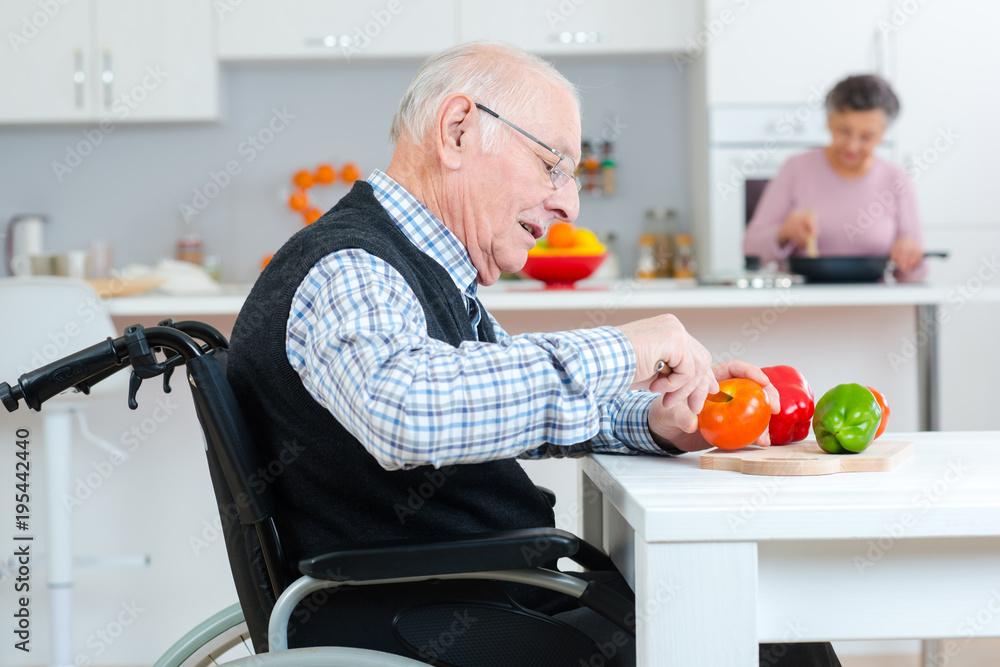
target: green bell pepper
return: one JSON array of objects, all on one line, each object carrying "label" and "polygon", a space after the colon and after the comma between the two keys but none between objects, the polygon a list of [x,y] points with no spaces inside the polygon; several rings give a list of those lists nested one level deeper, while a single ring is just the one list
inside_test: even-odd
[{"label": "green bell pepper", "polygon": [[865,450],[873,440],[881,419],[881,409],[871,391],[858,383],[838,385],[824,394],[816,404],[812,425],[819,446],[825,451],[832,454],[846,454],[859,453]]}]

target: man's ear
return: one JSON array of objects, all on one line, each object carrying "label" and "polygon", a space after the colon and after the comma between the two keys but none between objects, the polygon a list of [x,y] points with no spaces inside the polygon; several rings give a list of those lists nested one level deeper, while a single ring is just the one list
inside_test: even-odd
[{"label": "man's ear", "polygon": [[479,113],[473,101],[466,94],[455,94],[445,99],[440,108],[436,120],[434,137],[436,151],[443,166],[450,169],[458,169],[468,150],[467,141],[479,132]]}]

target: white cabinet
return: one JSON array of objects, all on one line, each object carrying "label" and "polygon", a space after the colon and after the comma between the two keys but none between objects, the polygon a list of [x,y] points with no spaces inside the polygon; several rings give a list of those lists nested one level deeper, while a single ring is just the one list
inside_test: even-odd
[{"label": "white cabinet", "polygon": [[355,58],[426,56],[456,43],[457,8],[454,0],[423,0],[414,3],[409,0],[290,0],[279,2],[275,0],[221,0],[216,4],[219,15],[219,56],[224,60],[319,59],[351,60]]},{"label": "white cabinet", "polygon": [[849,74],[885,70],[888,45],[878,24],[890,15],[888,2],[884,0],[842,0],[838,2],[804,2],[800,0],[706,0],[704,17],[694,55],[704,54],[707,66],[707,104],[799,104],[817,91],[826,91],[837,81]]},{"label": "white cabinet", "polygon": [[902,111],[897,126],[899,154],[914,181],[921,215],[925,225],[1000,225],[1000,209],[997,205],[995,180],[997,150],[1000,145],[1000,126],[995,118],[1000,99],[995,83],[1000,66],[1000,50],[996,45],[995,29],[1000,19],[1000,3],[972,0],[950,0],[946,3],[914,3],[918,10],[897,16],[898,30],[890,30],[897,61],[893,83],[901,97]]},{"label": "white cabinet", "polygon": [[478,0],[462,0],[460,31],[462,40],[493,39],[511,42],[528,50],[542,55],[593,54],[664,53],[682,50],[695,35],[697,0],[661,0],[654,2],[639,0],[567,0],[540,3],[535,0],[511,0],[504,2],[482,2]]},{"label": "white cabinet", "polygon": [[0,84],[5,96],[0,108],[0,122],[26,123],[80,121],[108,121],[112,122],[202,120],[217,118],[218,78],[214,51],[212,6],[201,0],[173,0],[169,3],[150,0],[79,0],[75,2],[26,0],[7,0],[0,11],[0,16],[10,28],[7,37],[10,48],[0,50]]}]

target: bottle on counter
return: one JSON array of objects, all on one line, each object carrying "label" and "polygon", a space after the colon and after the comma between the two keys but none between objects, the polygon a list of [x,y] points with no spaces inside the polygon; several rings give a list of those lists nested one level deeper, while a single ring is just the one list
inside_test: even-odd
[{"label": "bottle on counter", "polygon": [[612,281],[621,279],[621,265],[618,250],[617,237],[615,233],[610,231],[598,234],[598,238],[605,247],[607,255],[605,259],[592,276],[594,278]]},{"label": "bottle on counter", "polygon": [[200,265],[203,263],[203,253],[202,240],[199,234],[195,232],[188,232],[178,239],[176,254],[176,259],[180,261],[185,261]]},{"label": "bottle on counter", "polygon": [[602,149],[601,176],[601,187],[603,196],[611,196],[615,194],[616,190],[616,164],[613,158],[613,144],[609,141],[604,141]]},{"label": "bottle on counter", "polygon": [[647,211],[642,234],[639,239],[636,274],[636,278],[641,280],[672,277],[673,238],[673,231],[676,224],[676,213],[672,209],[664,208],[652,208]]},{"label": "bottle on counter", "polygon": [[693,237],[691,234],[683,233],[675,236],[674,278],[694,278],[697,272],[696,261],[694,256]]}]

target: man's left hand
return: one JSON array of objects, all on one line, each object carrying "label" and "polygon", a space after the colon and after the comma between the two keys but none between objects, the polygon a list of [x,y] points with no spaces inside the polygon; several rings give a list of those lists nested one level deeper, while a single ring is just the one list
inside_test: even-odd
[{"label": "man's left hand", "polygon": [[898,270],[905,273],[910,271],[917,267],[923,259],[923,249],[916,241],[908,237],[902,236],[895,241],[889,257],[896,265]]},{"label": "man's left hand", "polygon": [[[687,452],[703,450],[711,447],[701,435],[698,429],[698,416],[689,410],[686,403],[675,404],[665,408],[662,400],[653,400],[648,417],[648,426],[655,441],[659,444],[666,442],[683,451]],[[734,360],[713,365],[712,370],[718,381],[736,377],[751,379],[761,384],[767,394],[772,414],[780,412],[779,394],[764,373],[757,367],[738,360]],[[753,443],[768,447],[770,443],[768,429]]]}]

